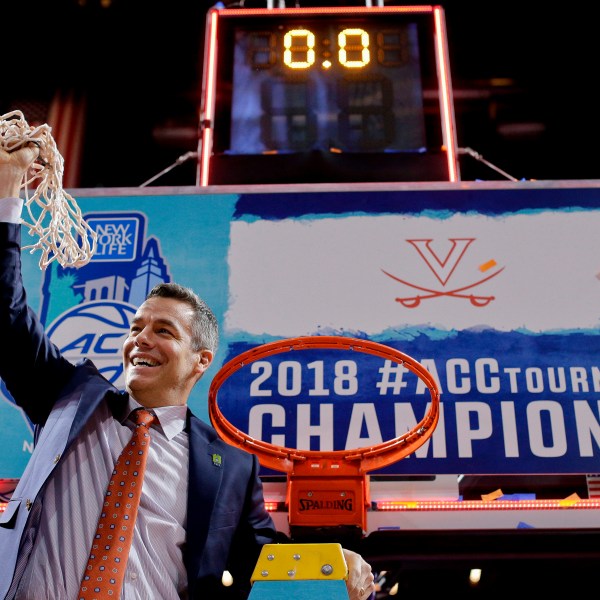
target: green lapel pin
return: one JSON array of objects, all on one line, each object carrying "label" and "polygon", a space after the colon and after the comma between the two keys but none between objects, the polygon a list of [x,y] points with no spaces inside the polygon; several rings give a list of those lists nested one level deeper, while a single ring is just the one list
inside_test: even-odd
[{"label": "green lapel pin", "polygon": [[217,467],[221,467],[222,465],[222,458],[220,454],[218,454],[214,453],[213,455],[212,453],[212,459],[213,465]]}]

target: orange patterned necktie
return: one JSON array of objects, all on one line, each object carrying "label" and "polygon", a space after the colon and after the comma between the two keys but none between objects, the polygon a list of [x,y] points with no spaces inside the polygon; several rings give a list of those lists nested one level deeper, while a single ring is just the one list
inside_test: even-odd
[{"label": "orange patterned necktie", "polygon": [[132,417],[136,425],[130,441],[125,447],[117,460],[109,483],[90,554],[78,596],[79,600],[115,600],[120,598],[123,581],[132,540],[142,486],[147,455],[150,443],[149,425],[157,418],[147,410],[139,409],[134,412]]}]

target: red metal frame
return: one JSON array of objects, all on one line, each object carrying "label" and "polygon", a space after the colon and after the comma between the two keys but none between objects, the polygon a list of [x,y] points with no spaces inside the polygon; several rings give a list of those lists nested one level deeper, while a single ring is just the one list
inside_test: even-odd
[{"label": "red metal frame", "polygon": [[431,13],[434,24],[434,40],[437,75],[439,83],[439,96],[443,145],[447,157],[448,177],[449,182],[460,182],[460,174],[453,97],[444,8],[437,5],[418,5],[414,6],[360,7],[323,7],[274,9],[264,8],[248,9],[212,8],[207,13],[200,115],[200,132],[198,155],[197,186],[204,187],[209,185],[214,132],[215,112],[215,105],[217,101],[217,63],[219,59],[219,25],[221,18],[245,16],[251,17],[264,16],[281,17],[282,13],[293,15],[342,14],[364,14]]}]

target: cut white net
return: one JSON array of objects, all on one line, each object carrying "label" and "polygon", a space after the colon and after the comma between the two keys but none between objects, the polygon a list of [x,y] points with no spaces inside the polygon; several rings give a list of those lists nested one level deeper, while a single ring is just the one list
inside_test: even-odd
[{"label": "cut white net", "polygon": [[[30,235],[39,238],[37,242],[23,247],[32,253],[39,250],[41,254],[39,265],[41,269],[46,269],[49,264],[55,260],[64,267],[81,267],[89,262],[96,250],[97,236],[84,219],[76,200],[62,188],[64,161],[58,150],[49,125],[45,124],[34,127],[28,124],[21,111],[13,111],[0,116],[0,148],[8,152],[16,150],[29,143],[39,146],[39,156],[21,182],[21,188],[25,190],[25,203],[29,219],[23,218],[22,222],[28,229]],[[35,192],[30,196],[29,189],[35,185]]]}]

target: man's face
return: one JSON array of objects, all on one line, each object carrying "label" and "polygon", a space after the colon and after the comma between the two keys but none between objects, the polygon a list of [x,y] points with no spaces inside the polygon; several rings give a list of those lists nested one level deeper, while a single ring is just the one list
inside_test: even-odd
[{"label": "man's face", "polygon": [[123,359],[126,387],[127,391],[143,406],[152,407],[186,404],[192,388],[202,375],[212,360],[212,352],[206,350],[194,351],[192,344],[191,320],[193,315],[192,309],[187,303],[171,298],[152,297],[141,305],[132,321],[129,334],[123,346]]}]

